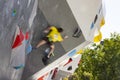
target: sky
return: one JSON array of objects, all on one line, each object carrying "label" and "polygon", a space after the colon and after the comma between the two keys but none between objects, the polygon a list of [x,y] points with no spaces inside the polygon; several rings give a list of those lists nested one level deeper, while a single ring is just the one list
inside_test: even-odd
[{"label": "sky", "polygon": [[101,29],[101,31],[103,35],[103,40],[105,38],[109,38],[110,37],[110,33],[111,33],[115,32],[120,33],[120,0],[103,0],[103,2],[105,5],[105,24]]}]

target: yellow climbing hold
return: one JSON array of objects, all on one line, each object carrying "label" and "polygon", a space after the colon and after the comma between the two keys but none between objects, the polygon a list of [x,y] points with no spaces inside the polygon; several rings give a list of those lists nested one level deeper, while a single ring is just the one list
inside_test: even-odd
[{"label": "yellow climbing hold", "polygon": [[104,17],[103,17],[100,23],[100,27],[101,27],[105,24],[105,20]]},{"label": "yellow climbing hold", "polygon": [[78,51],[77,54],[80,54],[84,51],[82,49]]},{"label": "yellow climbing hold", "polygon": [[65,77],[61,80],[68,80],[68,77]]},{"label": "yellow climbing hold", "polygon": [[94,37],[94,42],[100,42],[102,38],[102,34],[99,30],[99,34]]}]

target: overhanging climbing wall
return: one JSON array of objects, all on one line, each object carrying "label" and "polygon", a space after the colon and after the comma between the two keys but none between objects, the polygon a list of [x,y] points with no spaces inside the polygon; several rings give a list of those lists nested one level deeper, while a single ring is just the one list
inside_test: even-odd
[{"label": "overhanging climbing wall", "polygon": [[[50,0],[47,1],[43,0],[39,0],[39,7],[40,9],[43,13],[46,19],[50,25],[54,25],[60,27],[62,27],[64,29],[64,33],[69,36],[69,38],[61,43],[66,52],[67,52],[74,48],[80,44],[85,41],[85,39],[82,32],[79,34],[82,35],[78,38],[73,37],[74,31],[77,29],[75,28],[79,28],[80,30],[81,24],[80,27],[74,17],[74,15],[71,10],[66,0],[59,0],[61,1],[57,0],[52,0],[48,1]],[[73,46],[68,46],[70,44]]]}]

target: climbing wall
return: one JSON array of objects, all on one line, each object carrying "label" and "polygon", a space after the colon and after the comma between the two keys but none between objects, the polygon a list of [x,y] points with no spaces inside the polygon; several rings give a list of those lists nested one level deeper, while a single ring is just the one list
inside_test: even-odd
[{"label": "climbing wall", "polygon": [[[25,38],[21,37],[21,35],[19,36],[18,34],[19,38],[19,40],[17,37],[17,42],[15,43],[15,37],[17,28],[19,28],[20,29],[22,34],[25,34],[26,32],[31,30],[32,21],[33,21],[35,14],[36,1],[32,0],[0,0],[0,80],[20,80],[23,68],[18,67],[14,66],[13,65],[11,61],[12,60],[14,64],[15,56],[17,57],[21,57],[23,58],[20,58],[24,60],[22,63],[26,62],[25,61],[25,52],[24,48],[22,53],[24,53],[23,56],[23,57],[19,55],[15,54],[17,53],[19,52],[15,52],[19,47],[19,51],[20,49],[20,45],[22,46],[24,43]],[[17,43],[21,43],[18,45],[13,47],[13,44],[17,44]],[[14,51],[13,53],[13,48],[15,48]],[[17,58],[17,60],[18,60],[20,61],[21,60]],[[25,45],[23,46],[25,47]],[[19,35],[19,32],[18,33]],[[14,53],[14,56],[13,54]],[[21,69],[18,69],[19,68]]]}]

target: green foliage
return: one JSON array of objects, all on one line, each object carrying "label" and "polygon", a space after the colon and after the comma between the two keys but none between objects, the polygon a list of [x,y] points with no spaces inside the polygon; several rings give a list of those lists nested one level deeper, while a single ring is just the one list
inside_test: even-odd
[{"label": "green foliage", "polygon": [[88,48],[86,49],[85,50],[83,54],[81,59],[81,63],[80,63],[78,68],[76,69],[75,73],[74,73],[77,78],[78,79],[72,79],[75,80],[120,80],[120,35],[116,33],[112,34],[111,33],[111,38],[108,39],[104,39],[104,43],[102,44],[97,44],[99,45],[93,44],[92,47],[93,49]]}]

